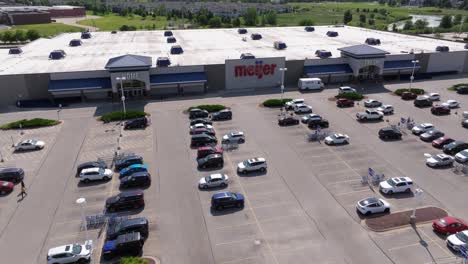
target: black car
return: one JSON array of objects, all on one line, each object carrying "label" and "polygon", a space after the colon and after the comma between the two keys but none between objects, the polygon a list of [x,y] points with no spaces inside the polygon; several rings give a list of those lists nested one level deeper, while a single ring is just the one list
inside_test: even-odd
[{"label": "black car", "polygon": [[139,190],[135,191],[132,191],[122,192],[115,196],[110,197],[106,201],[105,208],[106,206],[106,211],[111,212],[127,209],[135,209],[143,207],[145,204],[144,199],[144,195],[143,191]]},{"label": "black car", "polygon": [[421,98],[416,98],[414,101],[414,106],[419,107],[431,107],[433,103],[429,98],[425,97]]},{"label": "black car", "polygon": [[138,118],[127,121],[124,124],[124,129],[145,128],[148,124],[148,119],[145,117],[141,117],[143,118]]},{"label": "black car", "polygon": [[130,175],[131,176],[126,176],[120,179],[120,188],[142,187],[150,186],[151,184],[151,176],[149,172],[145,171],[140,171],[142,172],[137,172]]},{"label": "black car", "polygon": [[147,239],[149,231],[148,224],[148,220],[142,216],[137,218],[133,218],[125,219],[114,224],[109,226],[107,230],[106,237],[107,240],[114,240],[119,236],[123,234],[135,232],[139,232],[143,239]]},{"label": "black car", "polygon": [[212,114],[212,120],[231,120],[232,118],[232,111],[228,109],[224,109],[224,110],[219,111]]},{"label": "black car", "polygon": [[451,143],[444,146],[443,148],[443,152],[446,154],[450,155],[454,155],[463,150],[468,149],[468,143],[461,141],[455,141]]},{"label": "black car", "polygon": [[431,113],[435,115],[441,115],[450,114],[451,111],[448,107],[440,105],[436,105],[431,108]]},{"label": "black car", "polygon": [[461,122],[462,127],[467,128],[468,128],[468,119],[466,119]]},{"label": "black car", "polygon": [[436,139],[444,136],[445,134],[441,131],[434,129],[432,130],[430,130],[424,133],[419,136],[421,140],[427,142],[431,142]]},{"label": "black car", "polygon": [[224,163],[223,156],[224,155],[218,154],[211,154],[203,158],[197,160],[198,168],[205,168],[222,167]]},{"label": "black car", "polygon": [[102,249],[102,256],[105,260],[109,260],[115,257],[122,256],[137,256],[141,255],[144,242],[144,240],[139,232],[133,232],[118,236],[117,239],[105,242],[105,243]]},{"label": "black car", "polygon": [[191,147],[195,147],[204,146],[211,144],[216,144],[217,142],[217,141],[216,137],[205,134],[195,134],[197,135],[192,135],[191,140]]},{"label": "black car", "polygon": [[189,111],[189,117],[190,119],[197,118],[207,118],[209,115],[208,111],[199,109],[198,108],[194,108]]},{"label": "black car", "polygon": [[77,168],[77,174],[79,174],[83,169],[94,168],[98,167],[99,168],[107,168],[107,164],[103,161],[101,160],[97,160],[99,161],[94,161],[86,162],[79,164]]},{"label": "black car", "polygon": [[292,116],[284,116],[278,119],[278,125],[280,126],[293,125],[297,125],[299,124],[299,120],[296,118]]},{"label": "black car", "polygon": [[20,168],[11,167],[7,167],[5,168],[0,168],[0,180],[2,181],[6,181],[16,183],[21,182],[24,178],[24,170]]},{"label": "black car", "polygon": [[456,88],[457,93],[460,94],[468,94],[468,86],[460,86]]},{"label": "black car", "polygon": [[395,128],[391,127],[387,127],[380,129],[378,133],[380,139],[400,139],[402,138],[402,134],[401,131]]},{"label": "black car", "polygon": [[120,170],[134,164],[143,164],[143,157],[142,157],[138,155],[131,155],[124,157],[116,161],[115,165],[115,169],[118,170]]},{"label": "black car", "polygon": [[323,128],[327,128],[329,127],[329,123],[328,120],[324,119],[319,119],[321,120],[315,119],[311,119],[313,120],[309,120],[307,124],[308,124],[308,128],[315,129],[319,128],[317,127]]},{"label": "black car", "polygon": [[242,194],[238,193],[227,192],[223,192],[221,193],[217,193],[212,196],[211,203],[211,207],[216,210],[221,210],[227,207],[232,207],[243,208],[244,206],[244,197]]},{"label": "black car", "polygon": [[213,122],[208,118],[195,118],[190,121],[190,124],[191,126],[197,124],[201,123],[202,124],[208,125],[212,125]]}]

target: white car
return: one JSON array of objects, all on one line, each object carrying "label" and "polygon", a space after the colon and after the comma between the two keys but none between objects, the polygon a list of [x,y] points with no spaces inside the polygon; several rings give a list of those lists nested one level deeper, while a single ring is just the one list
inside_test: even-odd
[{"label": "white car", "polygon": [[428,98],[429,100],[434,101],[439,101],[440,99],[440,94],[438,93],[429,93]]},{"label": "white car", "polygon": [[34,150],[43,149],[45,145],[45,142],[33,139],[29,139],[20,142],[16,144],[15,145],[14,147],[16,151],[27,150]]},{"label": "white car", "polygon": [[366,109],[366,111],[364,112],[360,112],[356,113],[356,117],[359,121],[376,120],[382,120],[384,116],[384,115],[382,112],[374,110],[375,109]]},{"label": "white car", "polygon": [[245,136],[244,132],[240,131],[233,131],[223,136],[222,141],[222,143],[244,143],[245,141]]},{"label": "white car", "polygon": [[390,212],[390,204],[386,201],[382,199],[373,197],[371,197],[358,201],[356,207],[359,212],[364,215],[368,215],[376,213],[385,213]]},{"label": "white car", "polygon": [[301,122],[306,124],[311,120],[315,120],[319,121],[323,119],[322,118],[320,115],[316,114],[310,114],[306,115],[301,118]]},{"label": "white car", "polygon": [[300,98],[302,99],[294,99],[290,101],[285,103],[285,108],[289,110],[290,109],[294,109],[294,106],[297,104],[302,104],[304,103],[304,99]]},{"label": "white car", "polygon": [[382,106],[382,102],[379,101],[374,99],[369,99],[364,101],[364,106],[366,107],[373,108]]},{"label": "white car", "polygon": [[352,93],[356,93],[356,89],[352,88],[348,86],[342,86],[344,87],[340,87],[338,91],[338,94]]},{"label": "white car", "polygon": [[77,263],[86,263],[90,261],[92,253],[92,240],[88,240],[83,244],[70,244],[57,247],[49,249],[47,257],[47,264],[54,264]]},{"label": "white car", "polygon": [[348,144],[349,142],[349,136],[345,134],[341,134],[337,133],[330,136],[327,136],[325,139],[325,143],[328,145],[344,144]]},{"label": "white car", "polygon": [[394,107],[391,105],[383,105],[375,109],[378,111],[383,113],[384,114],[393,114],[394,112]]},{"label": "white car", "polygon": [[101,168],[95,167],[96,168],[92,168],[84,169],[81,171],[79,176],[81,181],[88,183],[91,181],[102,180],[106,181],[112,178],[113,173],[112,170],[108,169]]},{"label": "white car", "polygon": [[294,106],[294,112],[297,113],[312,113],[312,107],[308,105],[304,104],[298,104]]},{"label": "white car", "polygon": [[208,176],[204,177],[199,180],[199,188],[204,189],[216,187],[225,187],[227,186],[229,181],[229,177],[225,174],[221,174],[217,173],[219,174],[212,174]]},{"label": "white car", "polygon": [[202,129],[204,128],[209,129],[213,129],[213,126],[208,124],[198,123],[197,124],[190,126],[190,130],[198,129]]},{"label": "white car", "polygon": [[453,234],[447,237],[446,242],[448,247],[452,248],[455,251],[460,251],[460,247],[466,247],[468,244],[468,230],[464,230],[466,231],[461,231],[455,234]]},{"label": "white car", "polygon": [[463,150],[459,152],[455,155],[455,160],[460,163],[464,163],[468,161],[468,149],[464,150]]},{"label": "white car", "polygon": [[433,124],[427,123],[423,123],[421,124],[416,126],[412,128],[412,133],[416,135],[419,135],[424,133],[435,128]]},{"label": "white car", "polygon": [[442,103],[442,105],[452,109],[453,108],[458,108],[459,106],[459,102],[458,102],[455,100],[448,100],[444,103]]},{"label": "white car", "polygon": [[438,155],[434,155],[427,159],[426,162],[427,166],[432,167],[448,166],[453,164],[454,160],[455,159],[451,156],[444,154],[436,154]]},{"label": "white car", "polygon": [[246,160],[238,164],[237,168],[237,172],[242,173],[246,173],[254,171],[258,171],[265,172],[267,169],[267,164],[265,158],[259,157],[258,158],[254,158]]},{"label": "white car", "polygon": [[413,185],[413,181],[408,177],[395,177],[389,179],[385,181],[380,182],[379,187],[379,189],[382,193],[386,194],[390,194],[404,192],[411,192]]}]

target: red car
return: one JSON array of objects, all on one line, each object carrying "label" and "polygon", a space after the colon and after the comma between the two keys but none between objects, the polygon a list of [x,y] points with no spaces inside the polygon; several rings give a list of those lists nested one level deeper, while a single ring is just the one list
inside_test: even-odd
[{"label": "red car", "polygon": [[221,147],[211,146],[207,146],[203,147],[199,147],[197,150],[197,159],[200,159],[212,154],[223,154],[223,151]]},{"label": "red car", "polygon": [[353,107],[354,105],[354,101],[346,98],[341,98],[337,100],[336,103],[338,107]]},{"label": "red car", "polygon": [[450,108],[449,108],[445,106],[440,105],[436,105],[431,108],[431,113],[435,115],[441,115],[450,114]]},{"label": "red car", "polygon": [[417,97],[418,96],[414,93],[408,92],[404,92],[401,94],[401,98],[404,100],[415,100]]},{"label": "red car", "polygon": [[2,181],[0,181],[0,194],[5,195],[3,194],[11,193],[13,191],[14,185],[12,182]]},{"label": "red car", "polygon": [[448,235],[462,231],[468,229],[468,225],[465,221],[458,218],[448,216],[434,221],[433,222],[432,226],[434,231],[437,232]]},{"label": "red car", "polygon": [[445,136],[438,138],[432,141],[432,146],[436,148],[441,148],[445,145],[449,144],[455,141],[455,140],[449,137]]}]

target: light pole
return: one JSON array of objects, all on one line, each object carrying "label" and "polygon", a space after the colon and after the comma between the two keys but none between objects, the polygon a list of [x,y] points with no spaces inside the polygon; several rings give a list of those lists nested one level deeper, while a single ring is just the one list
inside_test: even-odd
[{"label": "light pole", "polygon": [[281,71],[281,101],[283,101],[284,87],[284,74],[286,70],[287,72],[287,68],[279,68],[279,71]]},{"label": "light pole", "polygon": [[120,81],[121,91],[121,98],[123,106],[124,116],[124,117],[126,116],[126,112],[125,99],[123,87],[123,81],[127,80],[126,79],[126,77],[124,76],[120,77],[116,77],[116,80],[119,81]]},{"label": "light pole", "polygon": [[4,160],[2,152],[0,150],[0,154],[1,158],[0,162],[4,162]]},{"label": "light pole", "polygon": [[[421,198],[424,192],[422,189],[418,188],[414,190],[414,195],[418,202],[417,204],[419,204]],[[416,224],[416,206],[413,210],[412,215],[410,217],[410,221],[412,224]]]},{"label": "light pole", "polygon": [[85,231],[86,241],[89,239],[88,234],[87,224],[84,207],[85,206],[87,202],[85,198],[83,197],[79,198],[76,201],[77,204],[80,205],[82,221],[83,225]]},{"label": "light pole", "polygon": [[409,89],[411,90],[412,86],[412,83],[414,79],[414,75],[416,64],[420,62],[417,60],[412,60],[413,65],[412,72],[412,73],[410,77],[410,85]]},{"label": "light pole", "polygon": [[57,121],[60,121],[60,113],[62,108],[62,104],[59,104],[59,109],[57,111]]}]

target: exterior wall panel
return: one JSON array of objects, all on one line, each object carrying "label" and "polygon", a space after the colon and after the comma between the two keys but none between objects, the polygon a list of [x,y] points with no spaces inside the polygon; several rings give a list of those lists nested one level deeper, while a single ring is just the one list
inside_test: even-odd
[{"label": "exterior wall panel", "polygon": [[260,88],[280,86],[281,80],[281,72],[279,69],[285,67],[285,57],[278,57],[274,58],[266,58],[246,59],[226,60],[225,65],[226,85],[225,89],[229,90],[238,89]]},{"label": "exterior wall panel", "polygon": [[432,72],[440,72],[455,71],[462,72],[464,68],[465,58],[467,51],[457,51],[455,52],[451,52],[431,53],[430,56],[427,69],[427,72],[431,73]]}]

